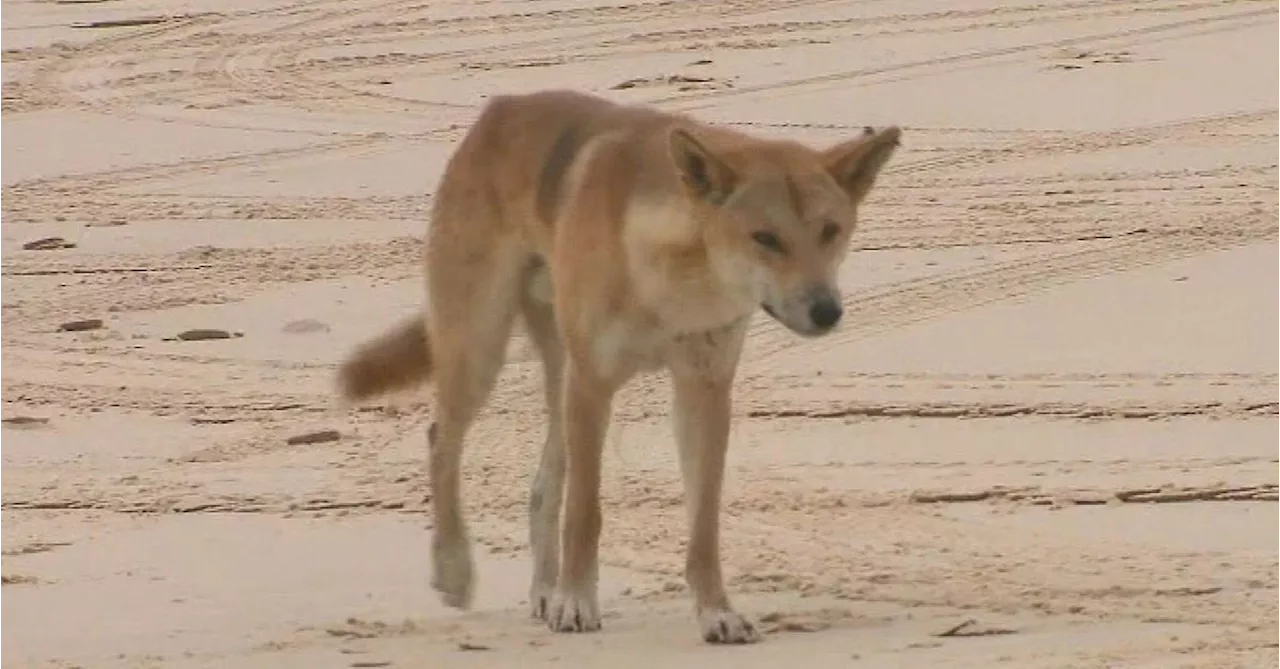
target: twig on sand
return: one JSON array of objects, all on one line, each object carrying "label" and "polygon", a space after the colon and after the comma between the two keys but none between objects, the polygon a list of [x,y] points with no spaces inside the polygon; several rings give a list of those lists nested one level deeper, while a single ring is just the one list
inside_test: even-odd
[{"label": "twig on sand", "polygon": [[967,619],[960,623],[939,633],[932,635],[939,638],[973,637],[1003,635],[1016,633],[1015,630],[1005,628],[985,627],[975,627],[978,622],[974,619]]}]

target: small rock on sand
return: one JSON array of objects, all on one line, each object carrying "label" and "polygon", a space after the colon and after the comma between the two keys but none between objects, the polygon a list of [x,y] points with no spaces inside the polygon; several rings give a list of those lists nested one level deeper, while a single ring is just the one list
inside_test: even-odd
[{"label": "small rock on sand", "polygon": [[94,330],[102,328],[104,324],[103,320],[99,319],[85,319],[83,320],[72,321],[61,324],[58,329],[63,332],[74,332]]},{"label": "small rock on sand", "polygon": [[25,250],[54,250],[70,248],[75,248],[76,245],[60,237],[47,237],[26,242],[21,246]]},{"label": "small rock on sand", "polygon": [[341,436],[337,430],[322,430],[320,431],[312,432],[293,436],[288,438],[285,442],[290,445],[304,445],[331,442],[339,440]]},{"label": "small rock on sand", "polygon": [[243,336],[241,333],[234,333],[224,330],[218,329],[198,328],[184,331],[176,335],[176,340],[187,341],[197,341],[227,339]]},{"label": "small rock on sand", "polygon": [[6,426],[30,429],[49,425],[50,420],[44,417],[24,416],[14,416],[12,417],[0,419],[0,423]]},{"label": "small rock on sand", "polygon": [[286,323],[282,329],[284,332],[292,334],[300,334],[322,332],[326,332],[330,329],[328,325],[320,321],[313,319],[301,319]]}]

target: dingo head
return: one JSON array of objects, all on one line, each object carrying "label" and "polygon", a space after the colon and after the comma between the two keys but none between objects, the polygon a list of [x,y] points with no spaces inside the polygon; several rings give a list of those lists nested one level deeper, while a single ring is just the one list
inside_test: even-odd
[{"label": "dingo head", "polygon": [[673,161],[692,198],[708,255],[721,281],[760,304],[765,311],[792,331],[805,336],[818,336],[833,330],[843,313],[836,275],[856,225],[857,208],[899,143],[900,128],[890,127],[879,130],[867,128],[860,137],[820,152],[790,143],[766,142],[746,144],[713,152],[684,128],[672,130],[669,143]]}]

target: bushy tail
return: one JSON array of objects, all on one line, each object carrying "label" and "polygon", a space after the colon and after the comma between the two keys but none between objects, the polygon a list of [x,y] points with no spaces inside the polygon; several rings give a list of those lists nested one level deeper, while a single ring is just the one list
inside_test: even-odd
[{"label": "bushy tail", "polygon": [[390,331],[360,346],[341,366],[338,373],[339,388],[343,398],[349,401],[358,401],[374,397],[391,391],[410,387],[428,379],[432,370],[430,345],[424,318],[419,314]]}]

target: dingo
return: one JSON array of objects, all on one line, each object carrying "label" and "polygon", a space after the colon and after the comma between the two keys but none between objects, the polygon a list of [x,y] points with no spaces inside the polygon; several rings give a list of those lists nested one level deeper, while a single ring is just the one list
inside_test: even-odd
[{"label": "dingo", "polygon": [[[424,317],[417,316],[355,352],[338,373],[344,398],[360,400],[435,377],[434,421],[428,435],[434,527],[432,584],[447,605],[469,608],[474,582],[470,543],[460,497],[460,461],[464,437],[499,374],[514,321],[519,315],[544,364],[547,434],[530,499],[530,540],[534,566],[530,597],[532,612],[557,632],[592,631],[601,627],[597,590],[601,456],[615,392],[637,373],[665,368],[673,378],[675,431],[690,527],[685,569],[702,635],[708,642],[747,643],[760,638],[753,623],[732,608],[723,585],[719,552],[719,510],[730,423],[731,387],[749,319],[759,307],[800,336],[829,333],[843,316],[836,272],[847,251],[858,207],[899,143],[899,128],[865,129],[861,135],[821,152],[790,141],[765,140],[646,107],[626,106],[571,91],[494,97],[449,160],[435,196],[425,255],[428,296]],[[564,524],[560,545],[556,542],[563,500]]]}]

